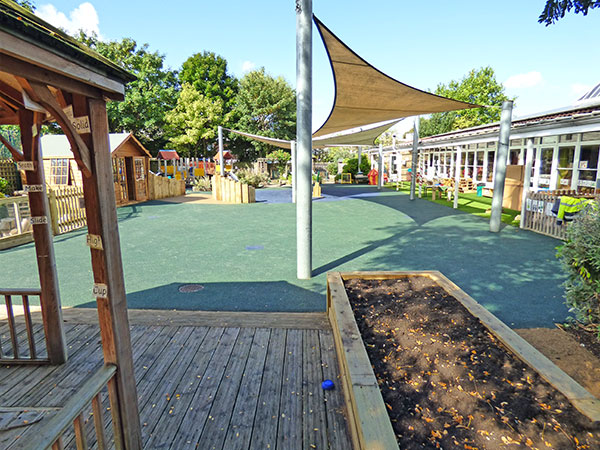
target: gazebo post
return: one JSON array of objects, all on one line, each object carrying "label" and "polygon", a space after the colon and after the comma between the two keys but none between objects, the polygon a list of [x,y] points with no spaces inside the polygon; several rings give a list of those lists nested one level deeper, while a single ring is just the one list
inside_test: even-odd
[{"label": "gazebo post", "polygon": [[377,189],[380,190],[382,189],[384,176],[384,172],[383,151],[383,144],[381,143],[379,144],[378,155],[378,178]]},{"label": "gazebo post", "polygon": [[296,145],[296,141],[292,140],[290,144],[291,155],[291,159],[292,185],[292,203],[296,203],[296,194],[297,172],[297,160]]},{"label": "gazebo post", "polygon": [[20,109],[18,113],[24,161],[34,161],[34,171],[25,171],[27,186],[40,186],[42,190],[36,191],[30,190],[28,195],[31,217],[40,222],[33,224],[33,231],[41,291],[40,298],[48,357],[51,364],[61,364],[67,361],[67,353],[56,267],[49,207],[45,185],[42,160],[39,150],[40,127],[42,115],[25,109]]},{"label": "gazebo post", "polygon": [[[85,135],[92,157],[91,171],[93,175],[84,178],[84,191],[89,235],[100,236],[101,248],[90,248],[95,287],[106,287],[106,294],[98,296],[97,303],[104,359],[105,363],[114,364],[118,367],[115,378],[111,379],[108,386],[114,423],[121,426],[115,426],[115,442],[122,444],[126,450],[136,450],[142,448],[136,388],[123,273],[113,181],[113,172],[108,137],[108,126],[105,101],[101,99],[88,99],[86,103],[76,102],[74,109],[77,114],[86,114],[88,110],[92,134]],[[87,111],[80,110],[87,106]]]},{"label": "gazebo post", "polygon": [[494,180],[494,188],[492,200],[490,223],[490,232],[500,232],[503,198],[505,183],[507,161],[509,154],[509,145],[510,131],[512,120],[512,115],[513,101],[505,101],[502,106],[502,110],[500,124],[499,137]]}]

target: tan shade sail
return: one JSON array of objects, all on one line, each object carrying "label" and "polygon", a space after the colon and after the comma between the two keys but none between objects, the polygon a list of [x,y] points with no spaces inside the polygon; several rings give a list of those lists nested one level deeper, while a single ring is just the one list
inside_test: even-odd
[{"label": "tan shade sail", "polygon": [[346,133],[341,134],[337,134],[333,136],[329,135],[313,138],[313,148],[319,148],[341,146],[375,146],[375,139],[388,129],[401,121],[402,119],[398,120],[386,121],[385,123],[381,124],[368,125],[359,129]]},{"label": "tan shade sail", "polygon": [[273,138],[256,135],[236,130],[224,128],[225,130],[247,137],[257,141],[272,145],[280,148],[287,149],[291,149],[291,141]]},{"label": "tan shade sail", "polygon": [[333,108],[327,120],[312,136],[316,137],[383,121],[425,114],[480,107],[481,106],[454,100],[428,93],[399,82],[376,69],[356,54],[332,33],[321,21],[314,17],[315,22],[322,38],[329,57],[333,72],[336,92]]}]

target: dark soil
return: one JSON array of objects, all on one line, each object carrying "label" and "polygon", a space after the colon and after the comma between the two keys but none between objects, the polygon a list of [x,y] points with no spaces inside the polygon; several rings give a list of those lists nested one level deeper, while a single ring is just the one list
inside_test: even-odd
[{"label": "dark soil", "polygon": [[600,341],[597,333],[595,333],[589,329],[587,329],[580,325],[576,323],[568,323],[559,327],[571,335],[575,339],[584,347],[595,356],[600,359]]},{"label": "dark soil", "polygon": [[369,280],[353,280],[345,282],[351,304],[384,398],[400,449],[431,448],[491,449],[512,448],[600,449],[600,427],[593,424],[570,404],[567,399],[511,353],[475,318],[454,298],[427,277],[414,277],[409,279],[381,281]]}]

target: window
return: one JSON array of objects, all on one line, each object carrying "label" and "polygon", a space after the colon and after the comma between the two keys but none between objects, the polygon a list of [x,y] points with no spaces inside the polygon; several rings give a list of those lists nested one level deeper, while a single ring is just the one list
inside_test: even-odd
[{"label": "window", "polygon": [[490,150],[488,152],[487,169],[488,167],[487,174],[487,180],[485,181],[492,182],[493,180],[494,171],[494,167],[495,151]]},{"label": "window", "polygon": [[570,189],[571,183],[573,172],[573,163],[575,148],[574,146],[570,146],[566,147],[559,147],[558,166],[558,174],[557,189]]},{"label": "window", "polygon": [[552,148],[543,148],[539,151],[541,152],[540,161],[539,182],[539,186],[550,187],[550,179],[552,164],[553,153],[554,149]]},{"label": "window", "polygon": [[55,185],[69,185],[69,159],[63,158],[52,158],[51,161],[50,184]]},{"label": "window", "polygon": [[520,149],[511,149],[509,153],[509,157],[508,164],[511,165],[518,165],[519,161]]},{"label": "window", "polygon": [[582,145],[580,155],[579,168],[578,189],[585,191],[592,190],[596,187],[599,151],[599,145]]}]

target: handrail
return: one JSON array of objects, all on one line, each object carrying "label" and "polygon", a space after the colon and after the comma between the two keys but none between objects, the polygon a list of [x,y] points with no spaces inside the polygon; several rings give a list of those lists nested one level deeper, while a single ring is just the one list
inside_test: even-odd
[{"label": "handrail", "polygon": [[4,288],[4,289],[0,288],[0,296],[7,295],[14,295],[19,296],[23,295],[30,296],[38,296],[42,293],[40,289],[21,289],[17,288],[13,289]]},{"label": "handrail", "polygon": [[85,407],[92,401],[107,384],[114,375],[116,371],[116,365],[109,364],[104,366],[99,370],[85,383],[80,388],[65,404],[58,413],[54,416],[43,426],[35,432],[36,437],[35,440],[20,444],[17,444],[16,448],[26,450],[35,450],[44,449],[52,447],[80,414]]},{"label": "handrail", "polygon": [[10,204],[15,203],[21,203],[28,202],[28,196],[24,195],[22,196],[15,196],[3,198],[0,198],[0,205]]}]

